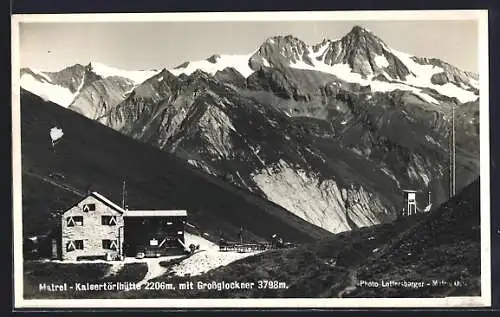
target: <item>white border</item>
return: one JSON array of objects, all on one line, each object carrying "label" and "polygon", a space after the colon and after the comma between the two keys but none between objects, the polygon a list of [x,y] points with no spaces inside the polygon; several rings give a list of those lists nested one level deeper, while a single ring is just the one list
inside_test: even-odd
[{"label": "white border", "polygon": [[[272,12],[230,13],[226,12],[208,13],[90,14],[15,15],[12,16],[12,91],[13,101],[12,106],[13,140],[12,149],[13,167],[14,289],[14,308],[20,308],[129,308],[148,307],[173,309],[182,308],[351,308],[372,307],[376,308],[387,307],[486,307],[491,305],[490,215],[490,173],[489,120],[488,31],[488,10],[446,10],[428,11],[417,11],[353,11],[325,12]],[[325,21],[328,20],[406,20],[475,20],[479,22],[480,105],[480,162],[481,210],[481,297],[421,298],[417,299],[407,298],[390,299],[386,298],[364,299],[357,298],[333,299],[217,299],[89,299],[23,300],[22,217],[20,118],[19,53],[19,23],[46,22],[74,23],[79,22],[130,22],[245,21]]]},{"label": "white border", "polygon": [[14,15],[14,18],[24,22],[62,22],[66,23],[81,22],[176,22],[218,21],[225,22],[231,21],[235,22],[242,21],[329,21],[371,20],[369,21],[400,20],[404,21],[413,20],[477,20],[488,11],[482,10],[443,10],[425,11],[421,10],[417,11],[389,11],[296,11],[290,12],[286,11],[278,12],[210,12],[188,13],[130,13],[124,14],[118,13],[96,14],[36,14]]}]

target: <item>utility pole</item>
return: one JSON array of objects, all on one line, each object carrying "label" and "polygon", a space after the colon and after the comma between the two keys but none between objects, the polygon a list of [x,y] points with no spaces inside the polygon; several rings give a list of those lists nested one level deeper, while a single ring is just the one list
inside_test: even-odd
[{"label": "utility pole", "polygon": [[452,146],[452,163],[453,161],[452,169],[453,167],[452,174],[452,180],[451,187],[452,185],[452,190],[451,192],[452,196],[455,196],[456,192],[456,166],[455,162],[456,162],[455,141],[455,105],[454,103],[451,107],[451,124]]},{"label": "utility pole", "polygon": [[239,234],[238,234],[241,245],[243,242],[243,226],[241,226],[240,229]]},{"label": "utility pole", "polygon": [[456,192],[456,151],[455,142],[456,144],[455,135],[455,104],[452,104],[452,113],[451,118],[452,123],[451,140],[451,177],[451,182],[450,186],[451,188],[450,195],[451,197],[455,196]]}]

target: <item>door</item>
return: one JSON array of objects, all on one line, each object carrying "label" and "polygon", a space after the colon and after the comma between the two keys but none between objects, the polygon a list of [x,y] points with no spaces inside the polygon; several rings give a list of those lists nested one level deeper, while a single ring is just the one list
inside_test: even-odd
[{"label": "door", "polygon": [[410,206],[409,215],[416,214],[416,208],[415,204],[410,204]]}]

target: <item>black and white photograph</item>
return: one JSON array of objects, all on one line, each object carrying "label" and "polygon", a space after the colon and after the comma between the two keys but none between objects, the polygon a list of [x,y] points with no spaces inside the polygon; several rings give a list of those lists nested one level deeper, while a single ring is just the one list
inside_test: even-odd
[{"label": "black and white photograph", "polygon": [[15,304],[19,307],[474,307],[490,305],[489,200],[488,43],[487,10],[440,11],[259,12],[207,13],[14,15],[12,25],[12,90],[14,262]]}]

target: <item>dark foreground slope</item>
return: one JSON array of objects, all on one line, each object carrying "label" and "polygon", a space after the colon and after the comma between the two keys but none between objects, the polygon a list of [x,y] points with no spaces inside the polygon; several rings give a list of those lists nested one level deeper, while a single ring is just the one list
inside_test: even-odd
[{"label": "dark foreground slope", "polygon": [[[218,239],[218,230],[223,231],[228,238],[236,237],[240,226],[244,226],[246,238],[250,240],[261,240],[269,238],[274,232],[281,232],[287,240],[305,242],[329,236],[328,232],[308,223],[275,204],[225,183],[191,167],[174,157],[150,146],[135,141],[81,115],[49,102],[23,90],[21,96],[21,119],[22,149],[23,221],[24,236],[44,234],[52,228],[60,213],[75,204],[87,190],[92,189],[101,193],[117,203],[121,203],[122,181],[127,179],[127,200],[129,209],[187,209],[189,222],[214,239]],[[65,134],[53,149],[48,132],[52,127],[60,127]]]},{"label": "dark foreground slope", "polygon": [[[427,220],[420,225],[409,230],[395,244],[391,245],[378,256],[370,258],[361,268],[357,276],[358,280],[372,280],[421,281],[430,282],[431,286],[425,285],[421,288],[403,287],[395,289],[380,289],[358,288],[348,296],[358,297],[387,296],[403,296],[420,297],[430,293],[434,295],[455,296],[480,295],[481,281],[480,208],[480,193],[479,178],[467,187],[451,200],[443,204],[429,216]],[[432,285],[433,280],[447,283],[444,285]]]},{"label": "dark foreground slope", "polygon": [[[354,297],[360,298],[371,297],[432,297],[455,296],[480,296],[480,240],[479,217],[479,179],[461,191],[457,196],[430,213],[400,219],[391,224],[384,224],[347,232],[290,250],[272,251],[237,261],[227,266],[210,271],[203,275],[196,277],[197,281],[212,282],[251,281],[278,281],[277,289],[258,289],[257,285],[253,290],[204,290],[180,291],[170,296],[211,298],[244,297]],[[386,282],[423,282],[423,285],[383,287],[382,280]],[[179,282],[187,280],[166,275],[156,279],[160,281]],[[147,296],[164,297],[161,292],[147,294]],[[130,293],[126,296],[140,297],[145,294]],[[377,288],[373,282],[379,283]]]}]

